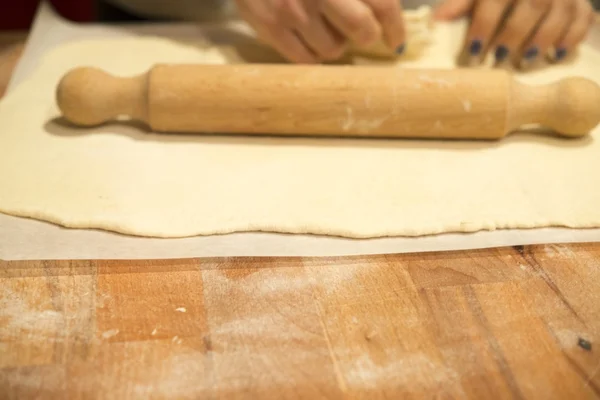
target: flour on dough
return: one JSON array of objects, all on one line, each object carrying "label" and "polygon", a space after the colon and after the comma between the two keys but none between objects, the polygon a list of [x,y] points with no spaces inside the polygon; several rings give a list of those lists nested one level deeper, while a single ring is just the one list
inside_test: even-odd
[{"label": "flour on dough", "polygon": [[[501,142],[445,142],[441,141],[266,138],[152,134],[131,125],[108,125],[85,131],[61,125],[53,94],[59,78],[72,67],[89,64],[119,75],[131,75],[144,72],[155,63],[225,63],[227,59],[219,49],[185,45],[173,40],[140,37],[134,39],[82,41],[63,46],[47,54],[38,71],[0,102],[0,212],[50,221],[67,227],[103,229],[141,236],[171,237],[214,234],[238,231],[266,231],[336,235],[360,238],[403,235],[412,236],[447,232],[555,226],[600,227],[600,133],[597,127],[591,137],[573,140],[517,133]],[[438,24],[420,58],[402,62],[397,68],[431,67],[452,69],[465,29],[464,23]],[[518,76],[528,83],[545,83],[570,75],[580,75],[600,82],[600,54],[583,45],[578,58],[571,63]]]},{"label": "flour on dough", "polygon": [[[431,39],[432,19],[432,11],[430,6],[424,5],[415,10],[404,12],[404,25],[406,37],[405,47],[402,54],[404,58],[410,58],[419,56],[424,47],[428,45]],[[354,54],[371,57],[390,58],[398,57],[394,49],[390,49],[382,40],[370,46],[362,47],[354,44],[351,49]]]}]

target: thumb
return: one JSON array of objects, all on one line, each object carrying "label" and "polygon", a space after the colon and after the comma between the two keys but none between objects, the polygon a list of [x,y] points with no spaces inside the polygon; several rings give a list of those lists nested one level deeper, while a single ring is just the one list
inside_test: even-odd
[{"label": "thumb", "polygon": [[466,15],[470,11],[473,1],[471,0],[445,0],[438,6],[436,8],[434,12],[434,18],[438,20],[452,20]]}]

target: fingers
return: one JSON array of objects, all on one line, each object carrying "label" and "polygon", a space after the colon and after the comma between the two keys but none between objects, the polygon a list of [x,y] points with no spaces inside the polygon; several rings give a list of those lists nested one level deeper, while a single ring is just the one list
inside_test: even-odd
[{"label": "fingers", "polygon": [[290,61],[301,64],[310,64],[318,62],[318,58],[309,48],[293,31],[282,28],[278,28],[264,35],[268,43],[283,56]]},{"label": "fingers", "polygon": [[399,49],[396,51],[402,52],[405,40],[405,29],[400,2],[396,0],[371,0],[370,5],[373,13],[379,22],[383,31],[383,37],[387,45],[392,49]]},{"label": "fingers", "polygon": [[[318,61],[335,59],[343,55],[348,39],[361,46],[368,46],[383,38],[387,45],[401,52],[404,47],[405,31],[400,2],[396,0],[237,0],[239,12],[255,29],[261,39],[272,46],[290,61],[301,63],[313,63]],[[472,13],[471,23],[467,35],[467,49],[472,57],[481,59],[489,50],[493,50],[497,63],[509,59],[517,61],[521,58],[531,61],[544,54],[551,48],[555,48],[555,58],[559,61],[583,41],[593,22],[593,10],[588,0],[447,0],[434,12],[437,19],[452,19]]]},{"label": "fingers", "polygon": [[388,46],[401,52],[404,46],[405,36],[405,31],[401,8],[399,0],[327,0],[322,3],[322,12],[339,31],[351,40],[362,46],[367,46],[382,38]]},{"label": "fingers", "polygon": [[574,17],[572,22],[566,30],[563,37],[556,42],[556,52],[555,56],[557,60],[564,58],[568,52],[575,48],[580,43],[584,40],[594,21],[594,14],[591,5],[586,1],[576,1],[574,6],[573,17]]},{"label": "fingers", "polygon": [[291,61],[305,63],[339,58],[345,50],[347,41],[352,41],[361,46],[368,46],[383,38],[388,46],[401,51],[404,47],[405,33],[401,7],[398,0],[237,0],[239,14],[249,22],[262,40],[269,44]]},{"label": "fingers", "polygon": [[343,36],[330,26],[324,18],[319,15],[316,15],[308,21],[308,23],[297,29],[303,40],[318,57],[322,60],[334,60],[340,57],[346,51],[346,42]]},{"label": "fingers", "polygon": [[467,15],[471,9],[474,1],[472,0],[446,0],[437,7],[434,12],[434,17],[439,20],[452,20]]},{"label": "fingers", "polygon": [[469,52],[473,57],[480,57],[485,55],[485,52],[492,40],[498,28],[507,9],[511,4],[510,0],[482,0],[477,3],[475,7],[471,24],[467,34],[467,41]]},{"label": "fingers", "polygon": [[356,43],[363,46],[368,46],[372,44],[381,37],[382,31],[378,21],[370,7],[361,0],[328,0],[321,3],[321,11],[333,26],[345,36]]},{"label": "fingers", "polygon": [[304,7],[302,2],[295,0],[280,0],[280,6],[275,8],[283,23],[283,25],[292,27],[293,26],[302,26],[308,24],[310,19],[309,12],[306,7]]},{"label": "fingers", "polygon": [[[500,29],[495,39],[495,50],[494,48],[496,62],[502,62],[521,50],[522,47],[542,18],[550,8],[550,0],[531,0],[517,2],[503,25]],[[537,53],[533,53],[536,50],[532,50],[532,53],[527,55],[531,59],[536,57]]]},{"label": "fingers", "polygon": [[534,61],[539,55],[543,56],[548,54],[549,50],[553,47],[564,34],[568,27],[572,19],[572,13],[570,10],[569,2],[559,2],[555,1],[545,18],[541,23],[529,42],[523,48],[523,55],[526,60],[530,62]]},{"label": "fingers", "polygon": [[242,2],[238,2],[238,11],[242,17],[253,27],[259,38],[267,44],[271,46],[279,53],[288,60],[295,63],[308,64],[316,63],[318,61],[316,56],[304,42],[290,29],[281,24],[281,14],[277,15],[268,8],[256,1],[250,3]]},{"label": "fingers", "polygon": [[[589,31],[594,19],[593,10],[588,0],[476,0],[472,21],[467,36],[468,51],[471,55],[480,58],[489,50],[493,51],[497,64],[507,60],[533,62],[538,56],[547,54],[549,49],[555,48],[555,60],[561,60],[581,42]],[[453,15],[456,6],[449,5],[440,11],[441,15]],[[448,0],[457,2],[467,0]]]}]

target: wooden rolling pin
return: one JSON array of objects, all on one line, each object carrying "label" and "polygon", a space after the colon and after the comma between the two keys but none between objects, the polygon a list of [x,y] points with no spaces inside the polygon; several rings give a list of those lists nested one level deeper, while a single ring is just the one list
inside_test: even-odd
[{"label": "wooden rolling pin", "polygon": [[396,137],[497,139],[527,124],[538,124],[566,136],[583,136],[600,123],[600,87],[595,82],[581,78],[569,78],[550,85],[530,86],[516,82],[507,71],[499,70],[421,70],[384,67],[257,65],[157,65],[146,74],[130,78],[117,78],[93,68],[78,68],[68,73],[58,85],[57,100],[64,117],[75,125],[92,126],[124,116],[147,123],[152,130],[160,132],[219,133]]}]

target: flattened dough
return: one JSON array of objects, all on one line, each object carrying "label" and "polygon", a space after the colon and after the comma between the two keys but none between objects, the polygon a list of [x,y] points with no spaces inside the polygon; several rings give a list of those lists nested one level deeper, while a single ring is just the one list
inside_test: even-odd
[{"label": "flattened dough", "polygon": [[[109,125],[89,130],[70,129],[53,120],[58,114],[54,101],[54,88],[64,72],[77,65],[93,65],[124,76],[144,72],[154,63],[226,62],[225,56],[218,49],[187,45],[156,37],[126,40],[86,41],[60,47],[47,56],[36,73],[0,103],[0,212],[45,220],[69,227],[103,229],[141,236],[174,237],[244,231],[267,231],[337,235],[359,238],[402,235],[421,235],[455,231],[469,232],[486,229],[561,226],[586,228],[600,226],[600,132],[597,127],[592,136],[577,141],[520,133],[500,142],[455,142],[392,140],[288,139],[149,134],[135,126]],[[452,68],[465,29],[463,23],[436,26],[432,42],[418,60],[403,62],[398,68],[425,67]],[[533,83],[549,82],[568,75],[580,75],[600,81],[600,54],[584,46],[575,62],[523,75],[519,79]]]},{"label": "flattened dough", "polygon": [[[404,58],[418,56],[428,44],[431,39],[432,15],[432,8],[426,5],[422,5],[418,9],[405,12],[403,16],[404,18],[406,37],[406,44],[403,53]],[[390,49],[382,40],[371,46],[363,47],[354,44],[351,49],[354,54],[363,55],[370,57],[389,58],[397,58],[398,56],[394,49]]]}]

